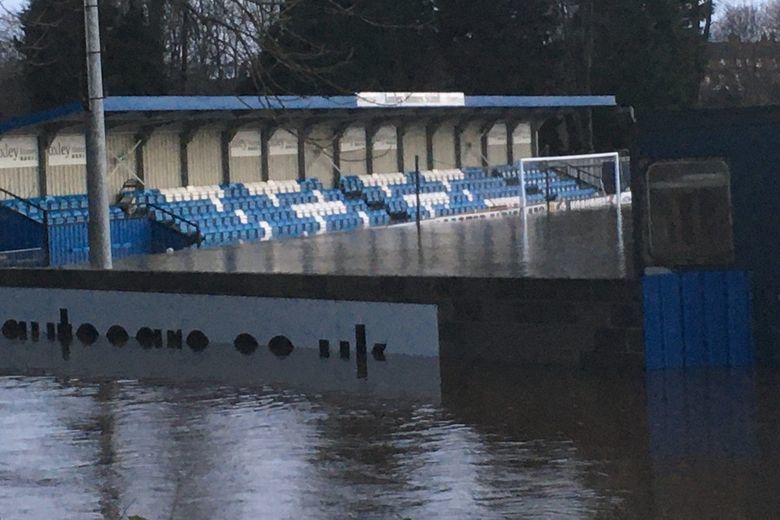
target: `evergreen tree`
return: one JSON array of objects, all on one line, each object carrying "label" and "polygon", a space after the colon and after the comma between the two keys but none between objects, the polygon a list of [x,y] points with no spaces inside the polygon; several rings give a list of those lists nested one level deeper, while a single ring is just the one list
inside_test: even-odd
[{"label": "evergreen tree", "polygon": [[166,93],[166,82],[163,45],[159,25],[151,24],[145,8],[140,0],[130,0],[126,11],[118,15],[113,25],[107,28],[104,59],[104,81],[106,93],[113,95],[161,95]]}]

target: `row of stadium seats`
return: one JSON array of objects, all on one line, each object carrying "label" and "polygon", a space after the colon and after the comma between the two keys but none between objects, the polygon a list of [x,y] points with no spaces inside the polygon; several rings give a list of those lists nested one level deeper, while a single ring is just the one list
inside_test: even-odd
[{"label": "row of stadium seats", "polygon": [[[260,182],[145,190],[128,192],[141,214],[185,234],[200,233],[206,245],[219,245],[240,241],[268,240],[283,237],[298,237],[337,231],[346,231],[414,220],[417,214],[417,173],[389,173],[341,177],[338,188],[325,190],[318,179]],[[513,165],[488,171],[478,168],[420,171],[419,186],[420,216],[425,219],[519,206],[522,190],[517,181],[519,168]],[[529,203],[540,203],[546,200],[572,200],[590,198],[597,194],[596,190],[553,172],[530,171],[525,173],[526,195]],[[87,196],[79,195],[31,199],[32,203],[48,211],[51,224],[87,222]],[[5,201],[5,205],[38,221],[44,218],[39,210],[20,201]],[[127,218],[122,209],[112,205],[111,219]]]}]

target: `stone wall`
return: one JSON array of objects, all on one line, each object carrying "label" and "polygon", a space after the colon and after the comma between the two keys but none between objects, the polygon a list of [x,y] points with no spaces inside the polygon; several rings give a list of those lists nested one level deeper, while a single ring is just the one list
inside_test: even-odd
[{"label": "stone wall", "polygon": [[459,364],[560,365],[594,367],[642,367],[644,357],[640,283],[632,280],[586,280],[442,277],[378,277],[233,273],[136,272],[74,270],[0,270],[0,285],[28,287],[53,287],[79,289],[163,292],[386,302],[438,304],[441,362]]}]

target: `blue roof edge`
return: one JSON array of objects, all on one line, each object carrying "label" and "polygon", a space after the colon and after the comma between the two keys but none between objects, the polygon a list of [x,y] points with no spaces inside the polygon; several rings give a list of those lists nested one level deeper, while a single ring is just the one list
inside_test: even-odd
[{"label": "blue roof edge", "polygon": [[34,112],[27,115],[9,119],[5,121],[0,122],[0,135],[13,130],[22,128],[36,124],[50,121],[68,115],[84,111],[81,102],[73,102],[68,104],[42,111]]},{"label": "blue roof edge", "polygon": [[[308,97],[302,96],[113,96],[105,98],[105,109],[106,113],[129,112],[223,111],[258,110],[325,110],[358,109],[358,96],[312,96]],[[465,96],[465,108],[526,108],[530,109],[600,107],[617,107],[616,96]],[[65,105],[0,122],[0,134],[81,112],[83,108],[81,102],[74,102]],[[395,106],[376,106],[367,109],[406,108]],[[432,106],[429,108],[458,108],[455,106]],[[418,106],[414,109],[426,108]]]}]

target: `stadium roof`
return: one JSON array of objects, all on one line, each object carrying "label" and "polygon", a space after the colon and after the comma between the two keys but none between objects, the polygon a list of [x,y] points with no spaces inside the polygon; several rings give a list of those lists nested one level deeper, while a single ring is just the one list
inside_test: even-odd
[{"label": "stadium roof", "polygon": [[[105,102],[106,119],[121,124],[139,123],[166,124],[194,119],[199,120],[206,118],[223,120],[230,119],[274,119],[282,116],[292,120],[320,116],[336,117],[340,114],[352,118],[364,118],[413,115],[417,117],[455,115],[493,116],[541,111],[553,111],[589,107],[616,107],[615,96],[465,96],[461,94],[414,94],[407,96],[444,96],[439,100],[409,102],[398,97],[407,94],[393,94],[399,102],[381,102],[378,94],[327,97],[271,96],[128,96],[106,97]],[[84,106],[77,102],[0,122],[0,134],[25,129],[61,123],[73,125],[81,123]]]}]

